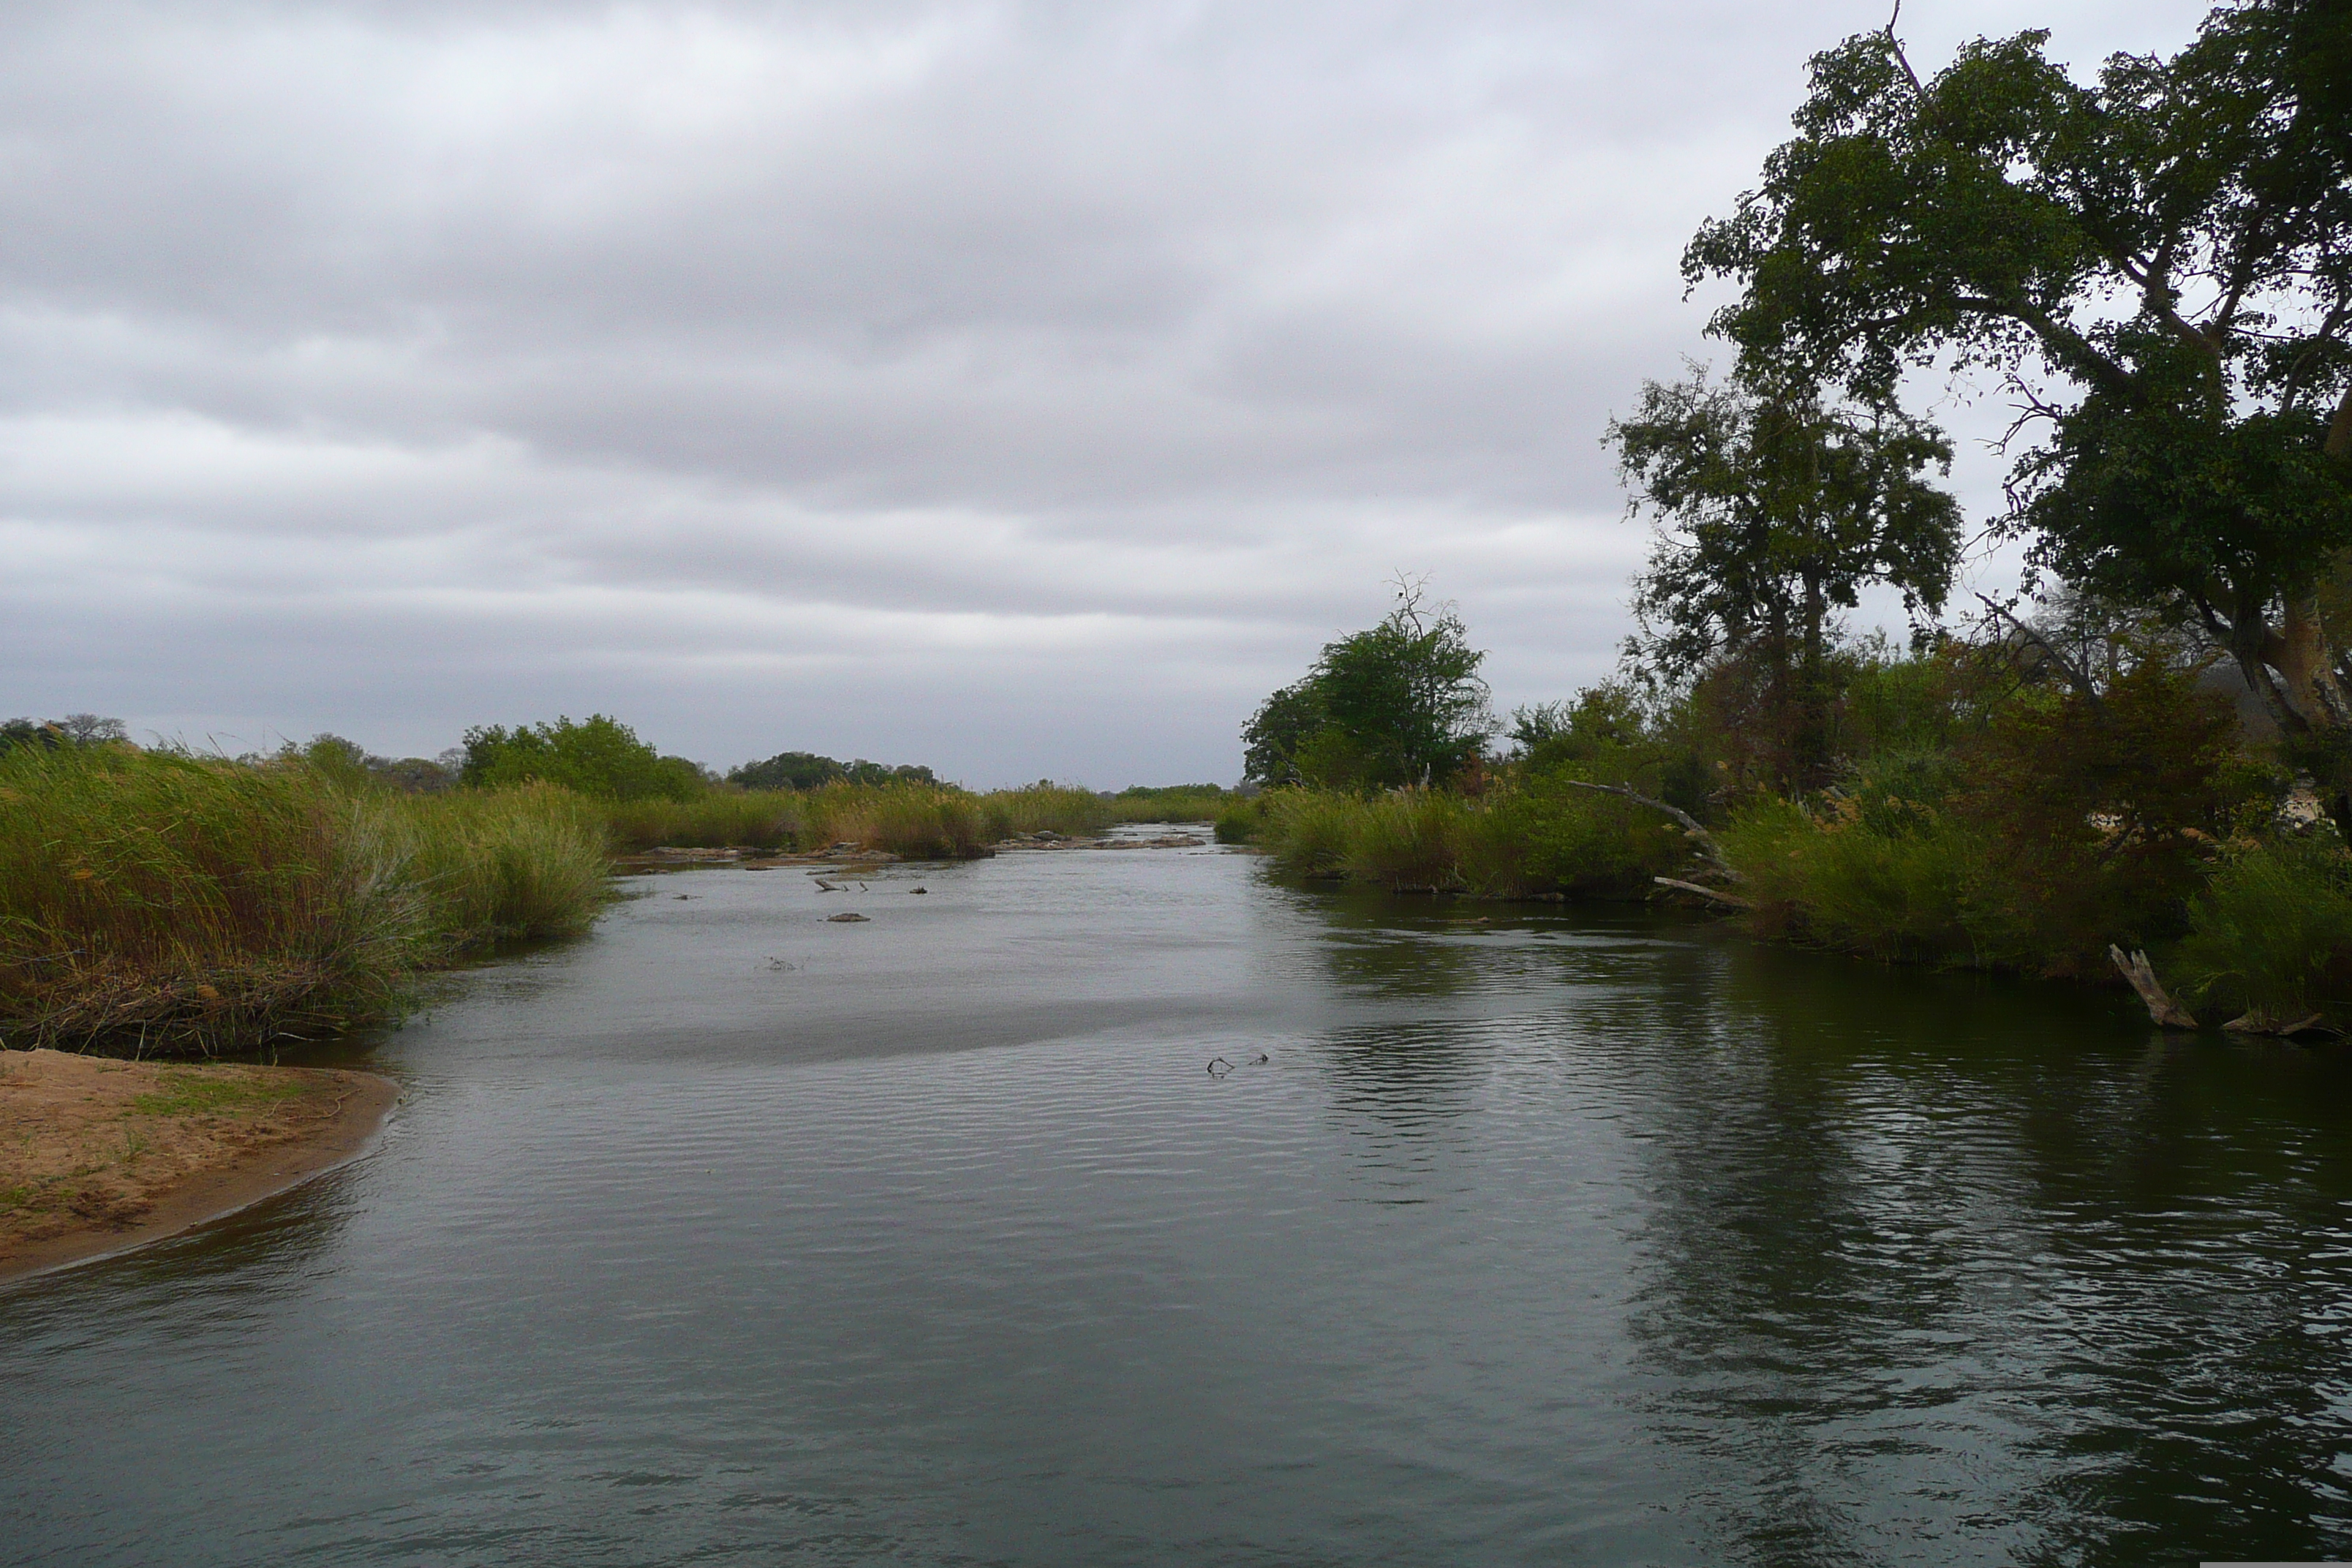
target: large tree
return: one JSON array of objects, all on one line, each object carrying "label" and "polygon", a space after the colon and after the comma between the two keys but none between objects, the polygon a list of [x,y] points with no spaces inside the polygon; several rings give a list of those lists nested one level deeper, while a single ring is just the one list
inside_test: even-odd
[{"label": "large tree", "polygon": [[1884,398],[1912,368],[1990,369],[2011,388],[2035,438],[2012,469],[2008,525],[2034,540],[2032,560],[2085,591],[2175,607],[2217,639],[2326,783],[2337,822],[2352,829],[2352,707],[2316,595],[2352,534],[2352,10],[2340,0],[2258,0],[2213,11],[2193,43],[2171,58],[2117,55],[2086,85],[2044,57],[2045,33],[1974,43],[1928,80],[1916,77],[1890,26],[1817,57],[1795,138],[1777,150],[1733,216],[1704,226],[1685,257],[1687,278],[1730,277],[1745,289],[1714,321],[1750,366],[1801,372]]},{"label": "large tree", "polygon": [[1957,503],[1927,476],[1948,472],[1951,448],[1938,431],[1892,408],[1840,405],[1803,384],[1762,384],[1754,377],[1715,385],[1702,373],[1676,384],[1646,384],[1638,413],[1608,426],[1636,510],[1651,513],[1660,533],[1646,571],[1637,579],[1634,606],[1643,633],[1633,650],[1671,679],[1688,678],[1725,657],[1747,661],[1760,676],[1769,719],[1785,732],[1791,785],[1814,788],[1826,782],[1829,765],[1827,621],[1833,610],[1854,606],[1861,586],[1878,582],[1897,587],[1914,614],[1941,609],[1957,557],[1959,528]]}]

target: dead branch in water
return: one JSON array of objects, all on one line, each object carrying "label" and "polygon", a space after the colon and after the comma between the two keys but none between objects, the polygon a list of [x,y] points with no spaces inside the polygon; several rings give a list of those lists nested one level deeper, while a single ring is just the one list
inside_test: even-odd
[{"label": "dead branch in water", "polygon": [[2110,944],[2110,958],[2144,1003],[2155,1026],[2166,1029],[2193,1030],[2200,1027],[2195,1018],[2170,997],[2156,977],[2146,952],[2135,952],[2127,956],[2119,946]]},{"label": "dead branch in water", "polygon": [[1741,910],[1751,910],[1755,907],[1749,900],[1685,880],[1660,876],[1653,879],[1654,882],[1662,886],[1691,893],[1717,903]]},{"label": "dead branch in water", "polygon": [[1611,794],[1667,815],[1678,823],[1692,840],[1701,858],[1708,861],[1712,869],[1728,880],[1738,882],[1745,879],[1723,854],[1714,836],[1688,813],[1660,800],[1641,794],[1626,786],[1570,780],[1565,782],[1573,787]]}]

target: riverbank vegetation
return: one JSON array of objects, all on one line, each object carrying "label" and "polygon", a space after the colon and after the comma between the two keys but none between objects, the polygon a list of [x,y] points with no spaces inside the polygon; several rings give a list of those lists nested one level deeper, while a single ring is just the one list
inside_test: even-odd
[{"label": "riverbank vegetation", "polygon": [[[2352,667],[2343,653],[2352,595],[2352,122],[2342,90],[2352,23],[2338,11],[2264,1],[2220,8],[2176,57],[2117,57],[2083,81],[2046,57],[2044,33],[1977,42],[1932,76],[1916,73],[1891,28],[1857,36],[1814,59],[1811,94],[1758,187],[1691,243],[1685,277],[1737,288],[1709,329],[1736,353],[1727,373],[1649,385],[1605,434],[1654,550],[1635,583],[1623,679],[1517,712],[1500,749],[1459,617],[1405,593],[1380,628],[1330,644],[1306,679],[1272,695],[1244,732],[1250,774],[1271,793],[1219,816],[1220,837],[1255,839],[1292,871],[1503,896],[1676,896],[1738,911],[1757,932],[1891,959],[2107,980],[2131,971],[2155,1013],[2268,1033],[2352,1024]],[[2018,408],[2006,508],[1987,531],[2023,544],[2031,592],[1943,621],[1967,528],[1944,483],[1949,440],[1902,405],[1920,376],[1995,383]],[[1853,637],[1843,619],[1872,595],[1905,607],[1910,646]]]},{"label": "riverbank vegetation", "polygon": [[919,768],[862,782],[845,775],[806,789],[751,790],[719,781],[684,759],[664,757],[612,718],[469,731],[464,752],[441,762],[388,762],[331,734],[275,753],[230,758],[131,746],[120,724],[81,714],[66,722],[14,721],[0,732],[0,1044],[173,1056],[210,1055],[305,1041],[397,1015],[414,1001],[419,976],[514,942],[581,934],[609,899],[614,857],[657,846],[733,847],[778,852],[875,849],[908,858],[972,858],[1014,835],[1094,833],[1119,821],[1210,816],[1224,792],[1202,785],[1109,797],[1050,782],[981,794],[934,782]]},{"label": "riverbank vegetation", "polygon": [[573,794],[543,784],[448,795],[352,788],[297,755],[257,764],[107,743],[12,746],[0,754],[0,1036],[11,1048],[101,1047],[144,1054],[200,1055],[311,1038],[399,1011],[416,975],[511,939],[573,934],[587,929],[606,893],[608,856],[596,812]]}]

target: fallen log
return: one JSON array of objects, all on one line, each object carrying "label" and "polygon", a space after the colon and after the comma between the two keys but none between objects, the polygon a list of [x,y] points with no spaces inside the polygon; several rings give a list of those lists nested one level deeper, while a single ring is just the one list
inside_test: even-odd
[{"label": "fallen log", "polygon": [[2135,952],[2127,956],[2119,946],[2111,944],[2110,955],[2116,967],[2143,1001],[2155,1026],[2165,1029],[2194,1030],[2200,1027],[2195,1018],[2170,997],[2156,977],[2146,952]]},{"label": "fallen log", "polygon": [[2250,1008],[2245,1015],[2222,1026],[2225,1031],[2245,1034],[2286,1037],[2308,1034],[2334,1036],[2338,1032],[2326,1025],[2323,1015],[2316,1012],[2297,1022],[2285,1022],[2273,1016],[2261,1008]]},{"label": "fallen log", "polygon": [[1717,903],[1742,910],[1753,910],[1752,900],[1685,880],[1660,876],[1653,879],[1656,884],[1693,894]]}]

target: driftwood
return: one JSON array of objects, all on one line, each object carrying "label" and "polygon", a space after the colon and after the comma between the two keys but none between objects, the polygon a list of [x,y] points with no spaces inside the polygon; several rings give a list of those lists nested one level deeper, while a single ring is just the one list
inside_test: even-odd
[{"label": "driftwood", "polygon": [[2126,955],[2119,946],[2110,945],[2110,958],[2144,1003],[2155,1026],[2166,1029],[2193,1030],[2200,1027],[2195,1018],[2170,998],[2155,975],[2151,963],[2144,951]]},{"label": "driftwood", "polygon": [[2274,1018],[2260,1008],[2250,1008],[2245,1015],[2222,1026],[2226,1031],[2255,1035],[2286,1037],[2308,1034],[2334,1035],[2338,1032],[2325,1025],[2323,1015],[2315,1013],[2297,1022],[2286,1022]]},{"label": "driftwood", "polygon": [[1681,826],[1702,858],[1709,862],[1710,870],[1733,882],[1744,880],[1741,874],[1730,864],[1712,834],[1689,814],[1666,803],[1636,792],[1626,786],[1570,780],[1566,782],[1574,787],[1613,795],[1667,815]]},{"label": "driftwood", "polygon": [[1660,876],[1653,879],[1654,882],[1662,886],[1694,894],[1717,903],[1742,910],[1751,910],[1755,907],[1750,900],[1685,880]]}]

